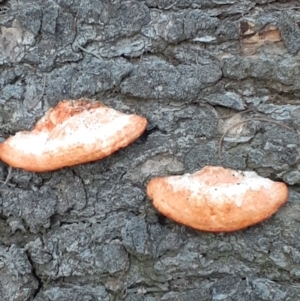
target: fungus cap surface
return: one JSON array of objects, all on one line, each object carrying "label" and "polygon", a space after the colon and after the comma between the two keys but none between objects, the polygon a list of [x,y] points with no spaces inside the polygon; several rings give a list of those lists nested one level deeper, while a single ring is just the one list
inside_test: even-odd
[{"label": "fungus cap surface", "polygon": [[288,187],[283,183],[279,182],[275,182],[269,179],[261,177],[254,172],[245,172],[228,169],[222,167],[206,166],[201,170],[192,174],[151,179],[147,187],[147,194],[153,201],[153,205],[164,215],[180,223],[194,228],[199,230],[217,232],[228,232],[242,229],[263,221],[268,218],[273,214],[287,201],[288,195]]},{"label": "fungus cap surface", "polygon": [[147,125],[147,120],[143,117],[134,114],[128,115],[105,106],[101,103],[83,99],[78,100],[69,100],[61,101],[56,107],[49,110],[37,123],[32,131],[25,131],[19,132],[9,138],[0,145],[0,156],[1,160],[14,167],[37,172],[55,170],[66,166],[70,166],[97,160],[105,157],[126,146],[138,138],[144,131]]}]

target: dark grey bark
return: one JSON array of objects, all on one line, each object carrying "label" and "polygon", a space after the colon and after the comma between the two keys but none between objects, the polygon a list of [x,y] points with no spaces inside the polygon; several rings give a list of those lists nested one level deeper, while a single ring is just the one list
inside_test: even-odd
[{"label": "dark grey bark", "polygon": [[[300,300],[300,260],[299,225],[300,215],[299,172],[300,88],[299,73],[300,17],[298,1],[166,0],[122,1],[94,0],[16,1],[0,1],[1,46],[0,65],[0,134],[3,139],[20,130],[30,129],[49,107],[56,105],[61,99],[93,98],[124,112],[134,112],[147,117],[149,124],[147,131],[138,141],[106,159],[49,173],[33,173],[13,169],[9,187],[2,185],[0,193],[0,297],[5,301],[103,300],[150,301],[192,300],[259,301]],[[263,176],[284,181],[289,184],[290,196],[287,204],[268,221],[243,231],[227,234],[213,234],[196,231],[174,223],[158,214],[145,194],[146,181],[156,176],[193,172],[207,164],[218,165],[245,170],[254,170]],[[219,140],[223,133],[237,122],[255,117],[271,119],[290,127],[286,128],[274,123],[254,120],[230,130],[222,146],[222,158],[218,156]],[[8,171],[6,164],[0,164],[0,176],[4,180]]]}]

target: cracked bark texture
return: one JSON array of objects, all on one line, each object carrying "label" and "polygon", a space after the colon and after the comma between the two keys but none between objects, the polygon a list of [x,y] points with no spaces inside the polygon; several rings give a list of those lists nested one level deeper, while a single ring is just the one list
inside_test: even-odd
[{"label": "cracked bark texture", "polygon": [[[86,97],[98,100],[116,109],[145,116],[150,121],[146,133],[134,143],[104,160],[47,173],[33,173],[14,169],[9,185],[0,187],[0,296],[3,301],[110,300],[141,301],[173,300],[232,301],[259,301],[300,300],[300,245],[299,240],[300,192],[299,140],[300,120],[300,68],[299,59],[300,37],[300,4],[296,1],[252,0],[175,0],[114,1],[102,0],[2,1],[0,5],[0,137],[4,139],[20,130],[30,129],[49,107],[56,105],[60,100]],[[158,214],[145,194],[145,186],[152,177],[194,172],[207,164],[217,165],[244,170],[254,170],[262,176],[285,181],[289,186],[290,196],[287,204],[268,221],[243,231],[227,234],[202,233],[174,223]],[[254,120],[232,128],[238,122],[256,118],[273,119],[291,129],[266,121]],[[9,168],[1,162],[0,176],[4,181]],[[222,146],[221,159],[218,155],[220,137],[228,131]]]}]

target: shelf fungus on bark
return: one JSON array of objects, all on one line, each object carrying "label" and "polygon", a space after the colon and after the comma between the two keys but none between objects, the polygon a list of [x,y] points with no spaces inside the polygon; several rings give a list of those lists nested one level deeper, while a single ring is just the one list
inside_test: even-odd
[{"label": "shelf fungus on bark", "polygon": [[40,119],[32,130],[19,132],[9,138],[4,142],[0,144],[0,159],[13,167],[20,168],[30,171],[38,172],[49,171],[101,159],[128,145],[138,138],[144,131],[147,125],[146,118],[136,115],[128,115],[115,110],[104,105],[102,103],[85,99],[77,100],[65,100],[60,102],[56,107],[52,108]]},{"label": "shelf fungus on bark", "polygon": [[193,174],[187,174],[180,176],[161,177],[152,179],[147,186],[147,194],[153,201],[153,205],[164,215],[179,223],[183,224],[202,231],[221,232],[229,232],[239,230],[258,223],[264,221],[277,211],[288,200],[288,187],[283,183],[279,182],[275,182],[269,179],[261,177],[254,172],[246,171],[238,171],[221,167],[207,166]]}]

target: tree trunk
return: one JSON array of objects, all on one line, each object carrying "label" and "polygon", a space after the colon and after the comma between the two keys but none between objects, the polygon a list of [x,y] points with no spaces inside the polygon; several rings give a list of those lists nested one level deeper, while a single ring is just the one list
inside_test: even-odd
[{"label": "tree trunk", "polygon": [[[83,97],[100,101],[120,111],[145,116],[149,122],[146,133],[133,144],[103,160],[46,173],[35,173],[14,169],[8,184],[0,186],[0,238],[0,295],[2,301],[114,300],[137,301],[175,300],[228,301],[259,301],[300,300],[300,249],[299,236],[300,198],[299,141],[300,119],[300,70],[299,59],[300,37],[300,5],[295,1],[257,0],[253,1],[159,0],[130,1],[86,0],[24,1],[0,1],[0,55],[0,114],[1,122],[0,135],[4,139],[20,130],[29,130],[44,113],[63,99],[77,99]],[[166,218],[157,212],[146,194],[146,184],[154,177],[195,172],[207,165],[219,165],[235,169],[256,171],[261,176],[285,182],[290,186],[288,203],[267,221],[238,232],[213,234],[197,231]],[[8,166],[1,162],[0,177],[4,180],[8,173]]]}]

